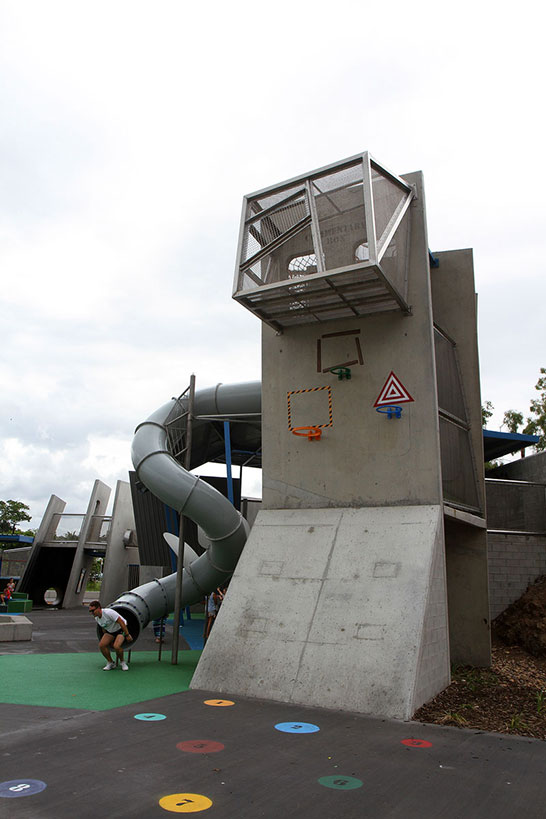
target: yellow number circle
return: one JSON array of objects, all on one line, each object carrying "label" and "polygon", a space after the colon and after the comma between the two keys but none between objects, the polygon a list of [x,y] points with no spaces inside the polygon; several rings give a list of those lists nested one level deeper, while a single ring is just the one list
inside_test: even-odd
[{"label": "yellow number circle", "polygon": [[229,706],[233,706],[235,703],[229,700],[215,699],[211,699],[204,701],[204,704],[211,706],[224,707]]},{"label": "yellow number circle", "polygon": [[211,807],[213,803],[209,798],[203,795],[190,793],[181,793],[177,794],[172,794],[165,796],[159,800],[159,804],[163,809],[171,812],[184,813],[200,812]]}]

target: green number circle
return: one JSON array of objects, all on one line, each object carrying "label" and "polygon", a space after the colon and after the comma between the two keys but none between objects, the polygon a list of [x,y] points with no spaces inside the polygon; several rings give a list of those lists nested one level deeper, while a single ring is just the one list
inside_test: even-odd
[{"label": "green number circle", "polygon": [[322,786],[334,789],[349,790],[362,787],[363,783],[362,781],[354,777],[346,776],[341,774],[333,776],[327,776],[319,778],[318,781]]}]

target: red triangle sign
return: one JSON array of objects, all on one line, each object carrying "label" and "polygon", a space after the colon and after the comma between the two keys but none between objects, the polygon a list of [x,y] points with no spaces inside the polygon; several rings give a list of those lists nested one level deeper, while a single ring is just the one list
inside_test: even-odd
[{"label": "red triangle sign", "polygon": [[392,370],[391,371],[373,407],[404,403],[415,401]]}]

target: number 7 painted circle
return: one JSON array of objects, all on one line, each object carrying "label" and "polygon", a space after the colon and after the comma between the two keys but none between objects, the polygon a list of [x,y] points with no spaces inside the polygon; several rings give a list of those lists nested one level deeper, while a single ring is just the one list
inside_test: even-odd
[{"label": "number 7 painted circle", "polygon": [[213,803],[209,798],[203,795],[190,793],[180,793],[176,794],[172,794],[162,797],[159,801],[159,805],[166,811],[179,813],[190,813],[203,811],[211,807]]}]

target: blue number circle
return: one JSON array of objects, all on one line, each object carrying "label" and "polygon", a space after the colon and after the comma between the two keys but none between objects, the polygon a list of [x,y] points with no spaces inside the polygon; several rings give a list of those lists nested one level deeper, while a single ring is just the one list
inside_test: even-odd
[{"label": "blue number circle", "polygon": [[320,729],[317,725],[294,721],[296,722],[291,722],[279,723],[275,725],[276,729],[283,732],[304,734],[302,733],[311,733],[319,731]]},{"label": "blue number circle", "polygon": [[135,719],[146,721],[157,721],[165,719],[166,717],[165,715],[157,713],[142,713],[135,715]]},{"label": "blue number circle", "polygon": [[18,779],[0,782],[0,797],[7,798],[15,798],[33,795],[42,791],[48,786],[43,781],[31,779]]}]

